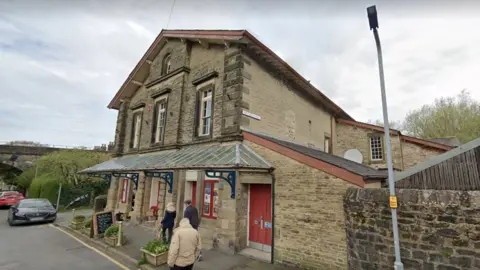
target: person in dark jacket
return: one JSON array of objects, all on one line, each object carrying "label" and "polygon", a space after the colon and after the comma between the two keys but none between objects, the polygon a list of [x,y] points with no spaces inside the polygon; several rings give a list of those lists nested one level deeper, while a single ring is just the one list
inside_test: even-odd
[{"label": "person in dark jacket", "polygon": [[192,227],[196,230],[198,230],[199,222],[198,215],[198,211],[192,204],[191,200],[185,200],[185,203],[184,218],[188,218]]},{"label": "person in dark jacket", "polygon": [[[184,214],[184,218],[186,218],[189,220],[190,224],[194,229],[198,231],[199,223],[199,217],[198,210],[192,205],[192,201],[190,200],[185,200],[184,203],[185,207]],[[202,255],[201,251],[200,251],[198,259],[200,262],[202,259]]]},{"label": "person in dark jacket", "polygon": [[[162,230],[162,238],[164,242],[170,244],[172,238],[176,215],[176,210],[174,205],[175,204],[171,202],[167,204],[167,206],[166,211],[165,211],[163,219],[161,220]],[[168,240],[166,234],[166,233],[168,229]]]}]

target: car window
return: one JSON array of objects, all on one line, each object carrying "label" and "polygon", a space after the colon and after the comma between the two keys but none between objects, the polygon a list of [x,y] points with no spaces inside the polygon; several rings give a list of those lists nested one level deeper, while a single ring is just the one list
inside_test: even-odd
[{"label": "car window", "polygon": [[50,202],[48,201],[39,200],[37,201],[20,201],[19,203],[19,207],[21,208],[25,208],[50,207],[52,206]]}]

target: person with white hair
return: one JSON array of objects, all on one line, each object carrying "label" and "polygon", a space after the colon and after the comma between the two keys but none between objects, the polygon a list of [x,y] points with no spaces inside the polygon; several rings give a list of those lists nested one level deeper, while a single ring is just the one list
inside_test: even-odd
[{"label": "person with white hair", "polygon": [[197,230],[192,227],[188,218],[183,218],[180,222],[179,227],[175,229],[170,246],[168,254],[168,259],[167,263],[171,270],[191,270],[193,267],[196,260],[200,254],[201,246],[201,241],[200,236]]},{"label": "person with white hair", "polygon": [[[161,220],[162,230],[162,239],[164,243],[170,244],[173,233],[173,229],[175,224],[176,212],[175,205],[173,202],[169,202],[171,203],[168,203],[165,211],[163,219]],[[168,239],[166,234],[167,233],[168,230]]]}]

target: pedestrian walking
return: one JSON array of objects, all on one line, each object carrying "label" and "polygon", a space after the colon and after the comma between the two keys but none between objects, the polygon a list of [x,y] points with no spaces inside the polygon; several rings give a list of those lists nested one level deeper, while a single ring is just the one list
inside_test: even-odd
[{"label": "pedestrian walking", "polygon": [[[184,211],[184,218],[186,218],[189,220],[191,227],[198,231],[199,223],[199,217],[198,210],[192,205],[192,201],[188,199],[184,201],[185,210]],[[202,258],[201,250],[198,257],[199,262],[200,260],[201,262]]]},{"label": "pedestrian walking", "polygon": [[191,200],[185,200],[184,204],[185,208],[184,213],[184,218],[187,218],[189,221],[192,227],[196,230],[198,230],[199,222],[198,215],[198,211],[192,204]]},{"label": "pedestrian walking", "polygon": [[201,245],[201,241],[200,236],[197,230],[192,227],[188,218],[183,218],[180,222],[179,227],[175,229],[170,246],[168,254],[168,259],[167,263],[171,270],[192,270],[197,257],[200,255]]},{"label": "pedestrian walking", "polygon": [[[162,239],[164,243],[166,243],[170,244],[172,238],[174,225],[175,224],[176,212],[175,206],[173,202],[169,202],[171,203],[168,203],[162,220],[161,219],[162,233]],[[167,236],[167,231],[168,233],[168,239]]]}]

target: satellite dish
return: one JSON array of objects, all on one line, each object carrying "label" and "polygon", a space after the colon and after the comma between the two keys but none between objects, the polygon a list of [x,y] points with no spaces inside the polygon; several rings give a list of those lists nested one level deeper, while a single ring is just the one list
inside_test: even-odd
[{"label": "satellite dish", "polygon": [[350,149],[346,151],[344,155],[344,158],[358,163],[362,163],[363,161],[363,156],[359,150],[355,149]]}]

